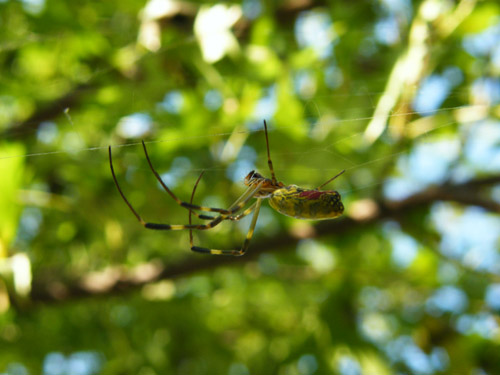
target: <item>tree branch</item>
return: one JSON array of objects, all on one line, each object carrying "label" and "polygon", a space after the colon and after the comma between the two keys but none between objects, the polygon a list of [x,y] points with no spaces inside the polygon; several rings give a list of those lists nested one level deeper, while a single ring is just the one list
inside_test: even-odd
[{"label": "tree branch", "polygon": [[[98,273],[94,273],[70,280],[64,280],[40,275],[34,279],[30,297],[32,301],[44,303],[59,302],[88,297],[106,296],[125,293],[135,290],[147,284],[161,280],[185,276],[195,273],[227,265],[237,266],[254,259],[262,253],[271,252],[275,253],[285,251],[295,246],[301,238],[297,235],[288,232],[279,234],[272,238],[254,242],[249,253],[243,257],[232,257],[197,255],[193,254],[185,261],[172,265],[157,261],[152,261],[130,270],[119,267],[110,267]],[[409,197],[401,201],[370,201],[363,215],[353,215],[332,221],[323,221],[314,226],[315,232],[315,237],[330,236],[338,234],[343,236],[350,233],[363,230],[367,227],[391,218],[397,220],[417,210],[428,209],[431,204],[437,201],[446,201],[455,202],[465,205],[475,205],[496,213],[500,213],[500,204],[482,197],[478,188],[483,187],[489,187],[500,182],[500,175],[481,179],[476,179],[460,184],[445,184],[439,187],[433,187]]]},{"label": "tree branch", "polygon": [[[81,101],[85,94],[89,93],[89,90],[96,91],[99,85],[95,82],[75,86],[72,90],[56,100],[44,106],[37,103],[38,108],[30,117],[23,121],[9,125],[5,131],[0,134],[0,138],[6,138],[17,139],[26,137],[26,133],[33,134],[39,127],[41,122],[53,120],[62,114],[66,108],[76,108],[80,106]],[[179,8],[165,16],[163,20],[170,27],[175,26],[181,29],[183,24],[189,25],[189,31],[191,29],[199,8],[191,3],[181,3]],[[324,5],[324,1],[316,2],[309,0],[292,0],[276,9],[276,18],[282,22],[290,23],[290,19],[294,19],[300,12],[320,6]],[[235,33],[238,38],[244,38],[248,32],[252,23],[247,20],[242,20],[236,27]],[[115,68],[110,67],[106,68],[107,73],[116,71]],[[175,18],[175,23],[170,21]]]},{"label": "tree branch", "polygon": [[41,108],[24,121],[10,126],[4,132],[0,134],[0,138],[9,138],[13,139],[26,137],[26,133],[32,133],[36,131],[42,122],[52,120],[63,113],[66,108],[73,108],[79,104],[83,94],[93,87],[89,84],[83,84],[78,86],[77,86],[70,92],[45,107]]}]

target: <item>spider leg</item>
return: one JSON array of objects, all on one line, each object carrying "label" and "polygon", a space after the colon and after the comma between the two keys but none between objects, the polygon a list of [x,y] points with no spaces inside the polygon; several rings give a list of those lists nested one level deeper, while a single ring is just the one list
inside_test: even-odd
[{"label": "spider leg", "polygon": [[[252,212],[256,206],[257,202],[255,202],[248,208],[245,211],[238,215],[225,217],[226,220],[238,221]],[[188,220],[190,225],[192,225],[192,214],[196,215],[200,219],[210,220],[217,219],[214,217],[199,214],[193,210],[189,210]],[[194,198],[195,193],[198,185],[205,171],[202,171],[195,183],[191,196],[190,203],[192,203]],[[193,232],[192,228],[189,231],[190,244],[191,248],[194,247]],[[240,201],[241,197],[240,198],[232,205],[236,205]]]},{"label": "spider leg", "polygon": [[145,223],[143,219],[141,217],[135,210],[129,202],[122,191],[120,187],[116,178],[114,170],[112,161],[112,157],[111,146],[109,146],[108,150],[109,154],[109,158],[111,171],[114,182],[122,198],[141,224],[144,225]]},{"label": "spider leg", "polygon": [[[228,216],[224,218],[225,220],[238,221],[252,212],[255,207],[256,203],[255,201],[249,208],[248,207],[245,211],[238,215],[234,215]],[[192,214],[203,220],[213,220],[217,218],[217,217],[200,214],[193,210],[189,210],[189,225],[193,224],[191,218]],[[194,198],[195,193],[198,185],[205,171],[202,171],[195,183],[191,196],[190,203],[192,203]],[[232,207],[238,204],[244,195],[243,195],[230,207]],[[192,238],[192,230],[190,230],[190,235]]]},{"label": "spider leg", "polygon": [[[203,247],[193,246],[191,241],[191,250],[197,252],[208,254],[219,255],[223,255],[240,256],[245,254],[248,248],[255,229],[262,201],[262,198],[257,198],[255,205],[251,207],[254,211],[251,223],[245,239],[240,249],[238,250],[227,250],[211,249]],[[191,239],[192,242],[192,236]]]},{"label": "spider leg", "polygon": [[190,203],[185,202],[179,199],[168,187],[163,181],[160,176],[156,171],[153,166],[148,154],[144,141],[142,143],[146,158],[151,170],[161,185],[168,194],[181,206],[185,208],[194,210],[211,212],[215,212],[219,213],[223,215],[231,215],[240,209],[244,205],[240,205],[239,207],[233,207],[229,209],[215,208],[201,206]]},{"label": "spider leg", "polygon": [[[204,230],[213,228],[224,220],[230,220],[237,221],[251,213],[256,206],[257,201],[239,215],[225,215],[223,214],[216,217],[212,217],[207,215],[201,215],[192,210],[195,209],[189,209],[189,225],[169,225],[170,228],[164,228],[165,224],[146,223],[145,227],[149,229],[167,229],[176,230],[189,229],[191,241],[192,241],[192,229],[197,229]],[[236,213],[242,209],[254,196],[259,190],[262,184],[261,182],[254,188],[249,188],[228,208],[228,212]],[[213,220],[206,225],[195,224],[191,224],[191,212],[201,219],[208,220]],[[202,171],[196,182],[191,197],[191,203],[192,201],[198,184],[204,173]]]},{"label": "spider leg", "polygon": [[[197,187],[204,173],[204,171],[202,171],[199,176],[195,183],[191,196],[190,203],[192,204]],[[189,210],[188,219],[189,225],[192,225],[192,213],[195,213],[197,217],[201,219],[202,217],[199,216],[209,217],[205,215],[199,215],[195,212],[191,210]],[[191,228],[189,231],[190,246],[192,247],[193,245],[193,234]]]},{"label": "spider leg", "polygon": [[[189,224],[191,224],[191,214],[193,214],[199,218],[199,219],[206,220],[213,220],[217,217],[197,213],[197,212],[190,209],[189,210]],[[206,171],[202,171],[199,176],[195,184],[192,194],[190,202],[190,204],[192,204],[195,192],[198,184],[205,172]]]},{"label": "spider leg", "polygon": [[264,126],[266,142],[267,152],[268,160],[268,164],[271,174],[273,186],[277,184],[277,180],[275,174],[272,162],[270,155],[269,141],[268,139],[267,124],[265,120],[264,121]]},{"label": "spider leg", "polygon": [[[255,205],[255,203],[253,203],[249,208],[242,213],[238,215],[218,215],[220,216],[224,216],[224,220],[238,221],[239,220],[243,217],[249,214],[253,209]],[[202,220],[213,220],[217,218],[217,216],[213,216],[201,214],[197,212],[193,209],[189,209],[189,212],[197,217]],[[245,197],[245,193],[234,203],[233,204],[230,208],[231,209],[237,205],[239,206],[241,199]],[[196,189],[196,185],[198,184],[199,179],[203,173],[203,171],[196,183],[195,187],[193,190],[193,194]],[[192,197],[191,200],[191,204],[193,200],[193,198]],[[253,191],[251,190],[251,191],[253,195]]]},{"label": "spider leg", "polygon": [[[174,225],[146,222],[133,207],[124,194],[118,183],[113,167],[112,158],[111,145],[109,148],[109,158],[112,175],[115,184],[122,198],[137,219],[145,228],[159,230],[180,230],[193,229],[204,230],[213,228],[221,222],[225,220],[230,216],[239,211],[257,193],[261,186],[261,184],[248,189],[228,210],[222,210],[229,213],[227,214],[222,214],[212,219],[213,220],[206,224]],[[193,205],[187,208],[190,209],[197,209],[207,208],[205,207]]]},{"label": "spider leg", "polygon": [[317,190],[319,190],[326,185],[334,180],[345,172],[345,170],[343,170],[336,175],[325,182],[318,187]]},{"label": "spider leg", "polygon": [[[256,203],[253,203],[251,206],[240,214],[236,215],[225,216],[224,219],[225,220],[238,221],[252,212],[255,207]],[[189,212],[197,217],[202,220],[212,220],[216,219],[216,216],[211,216],[197,213],[197,212],[193,210],[189,210]]]},{"label": "spider leg", "polygon": [[227,220],[235,221],[239,221],[240,220],[244,217],[251,213],[255,208],[257,203],[257,201],[254,203],[248,208],[240,214],[227,217]]}]

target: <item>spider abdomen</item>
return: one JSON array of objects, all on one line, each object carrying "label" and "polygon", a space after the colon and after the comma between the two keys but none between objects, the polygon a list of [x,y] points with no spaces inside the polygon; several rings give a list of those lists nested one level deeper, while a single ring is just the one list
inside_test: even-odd
[{"label": "spider abdomen", "polygon": [[336,218],[342,214],[344,209],[339,192],[331,190],[304,189],[294,185],[290,185],[285,187],[275,190],[269,198],[269,202],[272,208],[284,215],[300,219],[323,220]]}]

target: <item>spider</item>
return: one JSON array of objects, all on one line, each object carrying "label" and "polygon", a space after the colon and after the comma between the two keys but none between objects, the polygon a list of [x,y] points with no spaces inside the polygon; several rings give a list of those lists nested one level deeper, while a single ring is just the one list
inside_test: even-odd
[{"label": "spider", "polygon": [[[112,176],[115,184],[122,198],[140,223],[147,229],[160,230],[190,230],[190,243],[192,251],[208,254],[241,256],[246,252],[254,232],[263,199],[268,199],[271,207],[275,210],[284,215],[300,219],[320,220],[333,219],[341,215],[344,209],[340,194],[335,190],[319,190],[345,172],[345,169],[315,189],[305,189],[295,185],[286,185],[276,179],[272,161],[271,161],[266,120],[264,120],[264,128],[266,141],[268,164],[272,178],[267,178],[253,170],[244,178],[244,183],[247,187],[246,191],[227,209],[201,206],[192,203],[197,186],[204,172],[202,172],[195,183],[192,193],[190,202],[185,202],[181,200],[168,188],[154,168],[149,157],[145,143],[142,141],[144,151],[149,167],[165,191],[181,206],[189,210],[189,225],[175,225],[146,222],[133,207],[124,194],[117,180],[113,167],[111,146],[109,146],[109,159]],[[245,239],[240,249],[232,250],[221,250],[195,246],[194,247],[192,229],[203,230],[211,229],[225,220],[237,221],[253,212],[253,216]],[[191,213],[203,220],[208,220],[208,224],[191,224]],[[252,198],[257,199],[254,203],[244,210],[243,209]],[[205,215],[196,211],[217,213],[216,216]]]}]

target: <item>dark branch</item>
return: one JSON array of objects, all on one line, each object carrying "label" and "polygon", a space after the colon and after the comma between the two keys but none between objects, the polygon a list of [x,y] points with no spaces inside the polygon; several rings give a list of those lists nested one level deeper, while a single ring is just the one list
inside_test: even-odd
[{"label": "dark branch", "polygon": [[[130,292],[149,283],[188,275],[226,265],[238,266],[255,258],[262,253],[269,252],[275,253],[288,250],[296,245],[300,238],[289,233],[281,233],[273,238],[254,242],[250,252],[244,257],[202,256],[191,254],[186,261],[173,265],[154,261],[130,271],[125,271],[121,268],[110,268],[98,274],[92,275],[86,275],[78,279],[69,280],[49,279],[40,276],[34,280],[31,295],[32,301],[45,303],[63,301],[89,297],[106,296]],[[363,230],[367,227],[391,218],[397,220],[417,210],[427,209],[431,204],[437,201],[450,201],[465,205],[475,205],[496,213],[500,213],[500,204],[480,196],[478,188],[487,187],[500,182],[500,175],[488,178],[473,180],[460,184],[446,184],[440,187],[435,187],[409,197],[404,200],[396,202],[374,202],[369,206],[373,208],[362,217],[346,217],[332,221],[322,221],[315,226],[315,236],[319,237],[340,234],[344,235]]]},{"label": "dark branch", "polygon": [[[100,84],[94,79],[92,83],[77,85],[69,92],[55,101],[48,103],[44,106],[43,103],[37,103],[37,110],[28,118],[22,122],[10,124],[6,130],[0,134],[0,139],[9,138],[14,139],[25,138],[27,134],[34,134],[37,130],[42,122],[47,121],[52,121],[61,115],[67,107],[74,110],[80,106],[83,98],[89,90],[97,90]],[[169,14],[159,21],[166,27],[177,27],[183,32],[191,33],[195,18],[198,12],[198,6],[193,3],[181,2],[177,10]],[[299,0],[294,0],[285,3],[275,10],[277,19],[281,22],[288,24],[301,12],[312,8],[324,5],[325,1]],[[245,38],[249,31],[252,23],[246,19],[242,19],[235,27],[235,35],[239,38]],[[107,73],[116,72],[116,69],[108,66],[104,69]],[[94,66],[92,70],[96,70]]]},{"label": "dark branch", "polygon": [[52,120],[63,114],[65,109],[78,107],[81,99],[85,92],[92,88],[92,85],[84,84],[76,87],[70,92],[46,106],[41,108],[24,121],[10,126],[7,130],[0,134],[0,138],[9,138],[13,139],[20,138],[25,138],[27,133],[31,134],[35,132],[42,122]]}]

